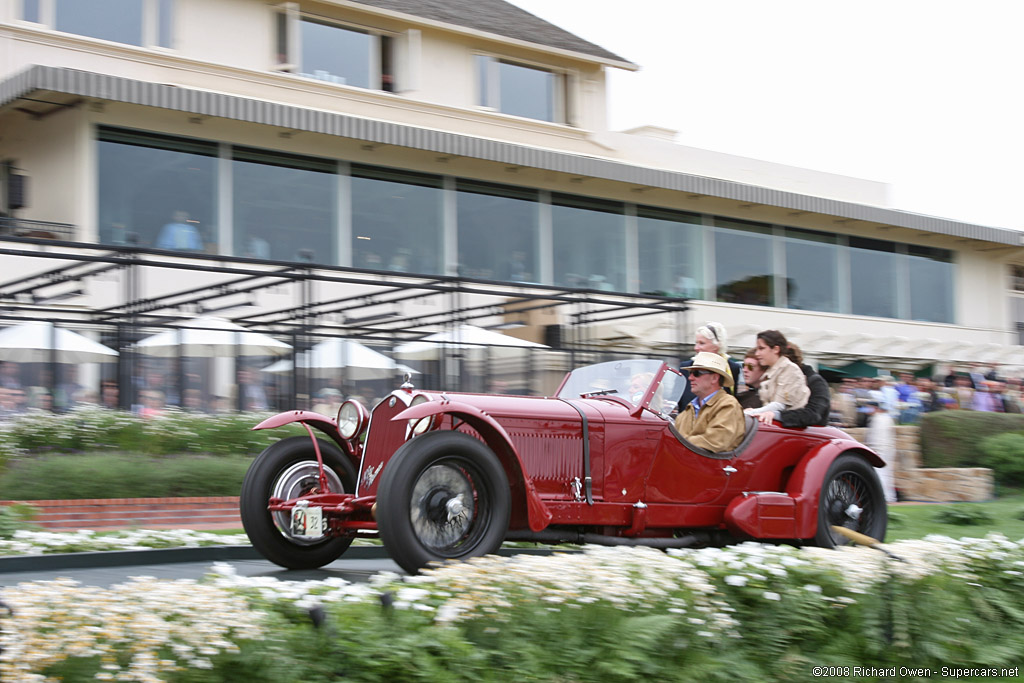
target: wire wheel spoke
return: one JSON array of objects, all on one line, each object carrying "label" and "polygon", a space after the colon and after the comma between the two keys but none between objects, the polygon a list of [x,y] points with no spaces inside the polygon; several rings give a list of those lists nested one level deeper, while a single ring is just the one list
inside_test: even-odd
[{"label": "wire wheel spoke", "polygon": [[[867,483],[857,474],[850,472],[844,472],[830,481],[827,492],[828,523],[859,531],[871,527],[872,508],[871,503],[871,493]],[[833,533],[836,543],[847,542],[844,536]]]},{"label": "wire wheel spoke", "polygon": [[452,553],[471,540],[477,527],[478,500],[472,473],[452,462],[446,462],[428,467],[418,477],[413,488],[410,503],[410,520],[416,535],[423,544],[439,554]]}]

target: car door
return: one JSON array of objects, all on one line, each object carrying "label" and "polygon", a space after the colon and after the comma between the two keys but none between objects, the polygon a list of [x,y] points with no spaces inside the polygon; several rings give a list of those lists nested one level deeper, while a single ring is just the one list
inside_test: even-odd
[{"label": "car door", "polygon": [[666,423],[661,432],[657,450],[647,481],[645,501],[649,503],[706,503],[716,500],[722,493],[737,469],[733,458],[724,458],[698,454],[685,446]]}]

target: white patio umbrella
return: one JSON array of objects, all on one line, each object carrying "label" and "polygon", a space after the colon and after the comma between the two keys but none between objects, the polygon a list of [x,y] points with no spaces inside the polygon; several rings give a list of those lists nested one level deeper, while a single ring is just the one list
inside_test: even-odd
[{"label": "white patio umbrella", "polygon": [[[32,321],[3,329],[0,333],[0,360],[18,362],[49,362],[54,344],[54,328],[52,322]],[[58,326],[56,332],[56,361],[63,363],[115,362],[118,352],[80,334]]]},{"label": "white patio umbrella", "polygon": [[[357,380],[382,379],[406,372],[418,374],[418,372],[362,344],[350,340],[330,339],[316,345],[308,352],[298,354],[299,367],[319,371],[318,375],[327,374],[323,371],[344,369],[348,379]],[[268,373],[280,374],[292,372],[294,365],[292,360],[281,360],[261,370]]]},{"label": "white patio umbrella", "polygon": [[167,330],[141,340],[135,345],[138,350],[147,354],[163,357],[175,357],[179,355],[195,357],[251,356],[283,355],[290,352],[292,346],[261,333],[249,332],[243,327],[222,318],[210,317],[199,317],[184,323],[181,328]]},{"label": "white patio umbrella", "polygon": [[468,324],[461,324],[455,328],[430,335],[421,340],[400,345],[395,350],[395,355],[414,360],[430,360],[436,358],[441,348],[465,349],[490,347],[497,353],[523,348],[551,348],[546,345],[510,336]]}]

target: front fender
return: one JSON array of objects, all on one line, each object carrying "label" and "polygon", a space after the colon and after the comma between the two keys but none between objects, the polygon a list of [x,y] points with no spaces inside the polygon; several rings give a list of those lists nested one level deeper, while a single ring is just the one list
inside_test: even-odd
[{"label": "front fender", "polygon": [[797,511],[796,529],[798,538],[806,539],[814,537],[817,531],[818,507],[821,489],[826,473],[835,459],[841,454],[850,453],[863,457],[872,467],[880,468],[885,466],[884,460],[874,452],[856,442],[837,439],[833,439],[811,450],[798,463],[788,481],[786,491],[796,501]]},{"label": "front fender", "polygon": [[336,421],[334,419],[312,411],[296,410],[274,415],[264,420],[252,428],[252,430],[272,429],[295,423],[302,423],[317,429],[328,436],[351,458],[355,458],[356,455],[352,447],[339,433]]},{"label": "front fender", "polygon": [[525,506],[529,526],[532,531],[544,530],[551,522],[552,514],[540,497],[526,472],[521,458],[505,429],[492,417],[473,405],[447,400],[424,402],[406,409],[394,416],[392,421],[409,420],[417,420],[434,415],[449,414],[462,420],[479,432],[493,452],[503,461],[511,482],[515,481],[522,485],[525,496]]}]

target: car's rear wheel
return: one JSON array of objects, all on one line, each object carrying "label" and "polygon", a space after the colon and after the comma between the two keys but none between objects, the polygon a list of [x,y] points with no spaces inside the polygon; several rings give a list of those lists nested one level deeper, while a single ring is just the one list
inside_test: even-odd
[{"label": "car's rear wheel", "polygon": [[468,435],[451,431],[436,431],[414,438],[401,447],[386,466],[378,489],[377,520],[381,538],[391,557],[406,571],[414,573],[431,562],[474,557],[494,552],[502,543],[509,524],[510,500],[508,480],[500,461],[484,443]]},{"label": "car's rear wheel", "polygon": [[[240,499],[240,510],[243,526],[254,548],[270,561],[289,569],[307,569],[321,567],[340,557],[352,542],[351,538],[323,536],[316,538],[300,538],[292,534],[289,512],[270,512],[267,508],[270,497],[288,500],[310,493],[319,487],[319,471],[313,444],[309,437],[297,436],[280,441],[269,447],[254,460],[243,480]],[[336,445],[317,439],[331,493],[354,492],[357,474],[353,465]]]},{"label": "car's rear wheel", "polygon": [[844,454],[837,457],[830,466],[824,478],[819,498],[817,531],[814,541],[815,545],[822,547],[834,547],[850,543],[849,539],[832,529],[833,525],[847,528],[880,541],[884,540],[887,526],[887,508],[880,481],[873,467],[861,456],[850,454]]}]

